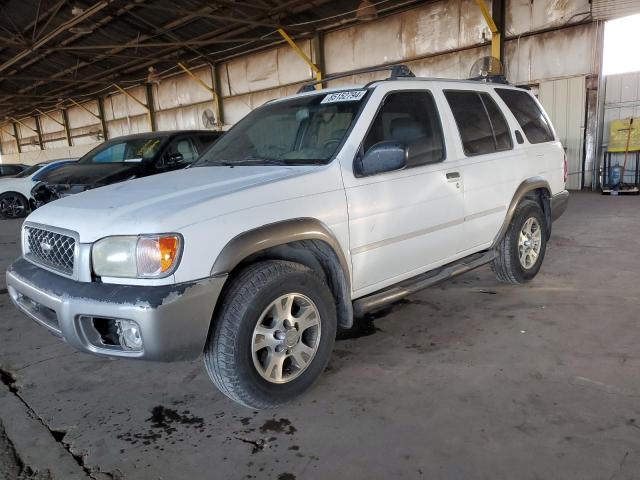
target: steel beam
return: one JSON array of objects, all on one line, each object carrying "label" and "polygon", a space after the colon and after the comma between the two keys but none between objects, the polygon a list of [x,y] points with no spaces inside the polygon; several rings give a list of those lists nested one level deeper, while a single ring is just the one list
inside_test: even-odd
[{"label": "steel beam", "polygon": [[224,101],[222,96],[220,71],[220,64],[215,64],[217,65],[212,65],[212,76],[213,88],[215,92],[220,92],[220,94],[215,96],[216,100],[215,102],[216,108],[216,114],[218,122],[221,127],[224,125]]},{"label": "steel beam", "polygon": [[109,5],[110,1],[101,1],[88,8],[81,14],[62,24],[49,33],[45,35],[34,43],[30,48],[23,50],[19,53],[6,61],[0,65],[0,72],[4,71],[13,65],[48,43],[59,35],[66,32],[72,27],[86,20]]},{"label": "steel beam", "polygon": [[106,121],[104,105],[104,97],[100,96],[97,99],[99,114],[98,118],[99,118],[101,125],[103,137],[105,141],[109,139],[108,128]]},{"label": "steel beam", "polygon": [[[315,62],[321,72],[325,71],[324,37],[324,32],[321,31],[316,33],[312,39],[311,44],[311,50],[313,55],[315,59]],[[324,88],[324,83],[321,83],[321,88]]]},{"label": "steel beam", "polygon": [[182,47],[197,46],[203,46],[215,44],[244,43],[242,42],[271,42],[271,39],[259,37],[233,37],[235,38],[221,39],[216,38],[205,40],[188,40],[172,42],[131,43],[119,44],[106,44],[86,45],[64,46],[54,47],[43,49],[49,52],[59,51],[110,50],[118,49],[122,50],[127,49],[152,48]]},{"label": "steel beam", "polygon": [[12,124],[13,125],[14,135],[16,142],[18,153],[22,153],[22,147],[20,142],[20,138],[18,130],[17,125],[14,121]]},{"label": "steel beam", "polygon": [[145,88],[146,86],[146,100],[148,112],[149,121],[151,129],[151,131],[157,131],[157,124],[153,92],[153,83],[146,83]]},{"label": "steel beam", "polygon": [[69,147],[73,146],[73,145],[70,126],[69,121],[67,110],[68,109],[65,108],[61,109],[66,139]]},{"label": "steel beam", "polygon": [[64,127],[64,123],[59,121],[52,116],[45,112],[39,109],[35,109],[38,113],[48,118],[59,125]]},{"label": "steel beam", "polygon": [[[499,56],[497,58],[501,60],[505,58],[505,35],[501,34],[506,31],[506,0],[492,0],[492,15],[498,31],[498,36],[497,40],[499,44],[497,48],[499,52]],[[492,50],[493,48],[493,36],[492,38]]]},{"label": "steel beam", "polygon": [[16,123],[28,129],[37,134],[38,134],[38,131],[35,129],[27,125],[21,121],[17,119],[12,117],[11,120]]},{"label": "steel beam", "polygon": [[91,115],[100,120],[101,120],[101,115],[93,112],[83,105],[77,102],[71,98],[69,98],[69,101],[75,105],[82,109]]},{"label": "steel beam", "polygon": [[[311,69],[317,81],[320,81],[322,78],[322,73],[320,69],[306,54],[295,42],[283,29],[279,28],[278,32],[291,47],[307,64]],[[320,83],[316,85],[316,89],[322,89],[322,85]]]},{"label": "steel beam", "polygon": [[39,145],[41,150],[44,150],[44,143],[43,141],[41,127],[40,122],[40,118],[38,115],[34,115],[34,120],[36,128],[35,128],[38,140]]},{"label": "steel beam", "polygon": [[501,33],[496,24],[493,17],[486,4],[484,0],[475,0],[475,1],[479,8],[492,34],[491,46],[491,50],[492,56],[500,60],[501,60],[501,50],[502,48]]}]

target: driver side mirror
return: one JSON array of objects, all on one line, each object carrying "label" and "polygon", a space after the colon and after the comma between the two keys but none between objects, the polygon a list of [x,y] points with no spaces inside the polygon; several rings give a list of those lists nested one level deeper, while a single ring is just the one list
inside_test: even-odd
[{"label": "driver side mirror", "polygon": [[372,146],[357,163],[358,167],[357,176],[368,176],[391,171],[401,170],[407,166],[408,151],[403,144],[391,141],[380,142]]}]

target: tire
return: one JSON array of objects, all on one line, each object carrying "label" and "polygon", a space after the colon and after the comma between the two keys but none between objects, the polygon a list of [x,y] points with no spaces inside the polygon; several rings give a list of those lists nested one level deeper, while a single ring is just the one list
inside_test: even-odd
[{"label": "tire", "polygon": [[[263,261],[247,267],[231,280],[223,295],[222,302],[214,317],[214,325],[204,351],[204,363],[211,380],[226,396],[245,406],[256,409],[274,408],[293,400],[312,386],[327,366],[335,340],[337,323],[335,301],[326,283],[312,270],[300,264],[286,261]],[[278,318],[288,316],[277,312],[291,312],[295,325],[285,319],[281,325]],[[287,357],[280,364],[272,359]],[[261,345],[267,345],[262,349],[253,354]],[[309,349],[315,351],[309,356]]]},{"label": "tire", "polygon": [[29,211],[29,202],[24,196],[19,193],[13,192],[7,192],[0,194],[0,218],[14,219],[25,217]]},{"label": "tire", "polygon": [[[535,277],[540,269],[543,261],[546,249],[547,227],[544,214],[539,204],[535,201],[526,199],[517,206],[510,224],[504,237],[497,248],[497,257],[491,262],[491,267],[498,280],[504,283],[515,284],[521,284],[529,281]],[[531,236],[525,235],[521,236],[523,229],[527,230],[527,225],[533,227],[529,230],[535,233]],[[527,252],[532,252],[526,261]],[[534,229],[537,223],[538,229]],[[537,252],[535,259],[533,254]]]}]

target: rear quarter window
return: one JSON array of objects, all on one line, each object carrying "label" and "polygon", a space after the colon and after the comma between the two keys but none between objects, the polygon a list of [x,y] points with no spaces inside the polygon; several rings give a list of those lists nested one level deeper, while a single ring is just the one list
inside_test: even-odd
[{"label": "rear quarter window", "polygon": [[513,146],[510,131],[506,119],[497,105],[490,95],[485,92],[462,90],[445,90],[444,94],[451,109],[459,131],[464,151],[467,156],[472,156],[510,150]]},{"label": "rear quarter window", "polygon": [[524,133],[528,141],[533,144],[548,142],[554,140],[554,138],[550,124],[542,111],[528,92],[509,89],[495,88],[496,92],[505,103],[518,122]]}]

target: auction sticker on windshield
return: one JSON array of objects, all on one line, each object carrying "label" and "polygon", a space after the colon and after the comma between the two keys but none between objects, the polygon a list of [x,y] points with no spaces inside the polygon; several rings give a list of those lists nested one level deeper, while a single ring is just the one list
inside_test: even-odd
[{"label": "auction sticker on windshield", "polygon": [[351,90],[349,91],[345,91],[328,94],[321,102],[322,104],[329,103],[342,102],[357,101],[361,100],[366,93],[366,90]]}]

